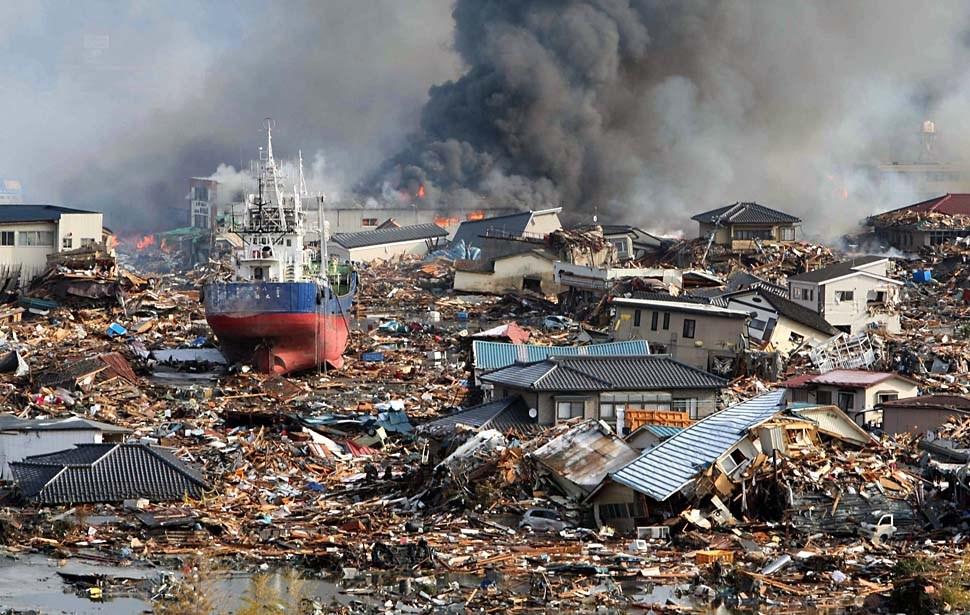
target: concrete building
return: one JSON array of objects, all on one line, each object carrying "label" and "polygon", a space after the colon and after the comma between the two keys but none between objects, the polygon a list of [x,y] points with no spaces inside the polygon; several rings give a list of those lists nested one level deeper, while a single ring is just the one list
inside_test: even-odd
[{"label": "concrete building", "polygon": [[706,239],[713,236],[713,243],[717,245],[727,247],[734,251],[745,251],[755,249],[755,240],[780,242],[796,240],[796,232],[801,220],[795,216],[751,202],[738,202],[699,214],[691,218],[699,223],[699,237]]},{"label": "concrete building", "polygon": [[11,204],[0,207],[0,266],[9,270],[20,268],[20,280],[25,282],[46,270],[47,255],[102,242],[103,225],[101,213],[51,205],[31,204]]},{"label": "concrete building", "polygon": [[214,180],[195,177],[190,179],[189,193],[186,198],[189,203],[186,224],[180,224],[177,226],[186,226],[209,229],[214,228],[216,220],[219,183]]},{"label": "concrete building", "polygon": [[966,221],[970,213],[970,193],[947,193],[928,200],[870,217],[868,222],[879,239],[900,250],[910,252],[918,252],[922,247],[938,245],[957,238],[970,236],[970,225]]},{"label": "concrete building", "polygon": [[789,298],[794,302],[818,313],[835,328],[851,334],[859,333],[873,326],[883,326],[891,333],[899,333],[900,327],[898,308],[900,288],[905,284],[889,277],[890,260],[886,257],[874,256],[861,256],[823,268],[789,277]]},{"label": "concrete building", "polygon": [[750,339],[770,343],[772,349],[787,354],[799,348],[825,341],[839,332],[816,312],[801,305],[797,304],[762,287],[723,295],[729,309],[749,312],[753,314],[747,325],[747,334]]},{"label": "concrete building", "polygon": [[398,227],[389,227],[377,230],[333,235],[328,243],[328,253],[345,261],[358,262],[369,262],[379,260],[388,260],[406,255],[410,256],[423,257],[441,245],[448,234],[446,230],[434,224],[421,224],[421,225]]},{"label": "concrete building", "polygon": [[455,291],[467,293],[498,294],[527,290],[548,296],[558,294],[560,288],[556,281],[553,267],[556,260],[555,256],[543,249],[533,247],[529,244],[520,244],[522,251],[484,260],[460,260],[455,263],[455,275],[453,287]]},{"label": "concrete building", "polygon": [[77,417],[46,419],[22,420],[10,414],[0,414],[0,479],[11,480],[12,475],[9,463],[21,461],[30,456],[46,454],[72,447],[76,444],[98,444],[104,442],[120,442],[130,430],[108,424]]},{"label": "concrete building", "polygon": [[875,407],[897,399],[916,396],[918,391],[916,382],[897,373],[847,369],[837,369],[821,374],[800,374],[781,384],[788,389],[788,402],[816,405],[835,405],[851,416],[860,424],[877,425],[882,423],[880,413]]},{"label": "concrete building", "polygon": [[962,420],[970,415],[970,398],[956,395],[924,395],[926,396],[909,397],[886,401],[877,404],[876,409],[882,411],[882,428],[887,434],[906,433],[921,435],[929,431],[934,431],[952,417]]},{"label": "concrete building", "polygon": [[[498,207],[487,210],[455,207],[444,205],[437,209],[430,209],[423,205],[411,204],[372,206],[356,202],[342,202],[332,203],[324,202],[322,208],[331,235],[374,230],[389,220],[393,220],[404,226],[435,224],[454,234],[463,222],[482,220],[487,215],[501,215],[512,214],[519,211],[511,207]],[[320,204],[318,200],[311,198],[303,201],[306,218],[305,225],[309,234],[313,234],[319,225]]]},{"label": "concrete building", "polygon": [[658,293],[641,293],[635,298],[616,297],[612,298],[613,313],[611,327],[614,340],[646,339],[654,353],[671,355],[674,359],[697,368],[727,374],[740,348],[747,329],[748,312],[711,305],[705,300],[671,296]]},{"label": "concrete building", "polygon": [[539,425],[549,425],[579,417],[606,421],[619,433],[625,433],[627,414],[640,410],[653,411],[676,411],[689,413],[690,418],[699,418],[715,412],[717,405],[718,391],[728,384],[726,380],[679,362],[667,356],[557,356],[540,362],[516,364],[482,376],[481,381],[494,385],[493,399],[521,395],[537,412],[536,417]]}]

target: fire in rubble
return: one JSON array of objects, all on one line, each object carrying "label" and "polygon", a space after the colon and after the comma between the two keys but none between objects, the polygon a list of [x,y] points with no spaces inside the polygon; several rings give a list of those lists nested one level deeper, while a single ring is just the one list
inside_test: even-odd
[{"label": "fire in rubble", "polygon": [[136,241],[135,244],[136,249],[140,251],[147,249],[155,244],[155,239],[154,235],[145,235]]}]

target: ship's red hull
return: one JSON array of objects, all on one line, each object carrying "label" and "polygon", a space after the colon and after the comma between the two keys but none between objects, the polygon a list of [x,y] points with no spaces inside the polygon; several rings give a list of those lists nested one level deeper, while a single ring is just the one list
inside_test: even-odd
[{"label": "ship's red hull", "polygon": [[233,361],[250,362],[259,372],[281,374],[313,368],[325,361],[336,368],[343,366],[343,352],[347,344],[348,330],[346,318],[339,314],[310,313],[207,314],[206,318],[211,328],[218,338],[224,354]]}]

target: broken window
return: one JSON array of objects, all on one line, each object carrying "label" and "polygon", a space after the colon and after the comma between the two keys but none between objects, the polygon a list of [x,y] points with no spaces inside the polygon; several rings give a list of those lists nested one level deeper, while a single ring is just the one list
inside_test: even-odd
[{"label": "broken window", "polygon": [[528,276],[523,278],[523,283],[522,287],[524,291],[525,290],[535,292],[541,294],[541,279],[532,276]]},{"label": "broken window", "polygon": [[651,325],[650,329],[653,331],[658,331],[658,326],[659,312],[653,311],[651,319]]},{"label": "broken window", "polygon": [[836,291],[835,294],[836,301],[840,302],[845,301],[854,301],[854,291]]},{"label": "broken window", "polygon": [[886,295],[885,291],[870,290],[867,294],[867,301],[871,303],[884,303],[886,300]]},{"label": "broken window", "polygon": [[877,393],[877,403],[883,403],[891,401],[898,399],[898,393],[894,392],[889,392],[885,393]]},{"label": "broken window", "polygon": [[66,237],[62,238],[62,249],[64,249],[68,250],[72,249],[73,240],[72,237]]},{"label": "broken window", "polygon": [[566,420],[584,416],[584,412],[585,402],[582,400],[568,400],[564,401],[557,401],[557,420]]},{"label": "broken window", "polygon": [[838,394],[838,407],[844,411],[852,410],[855,406],[855,394],[852,392],[848,392],[840,391]]},{"label": "broken window", "polygon": [[694,319],[685,319],[683,322],[683,329],[682,334],[684,338],[692,339],[695,335],[695,327],[696,323]]},{"label": "broken window", "polygon": [[799,345],[803,343],[805,338],[801,335],[795,332],[791,332],[789,338],[789,342],[793,344]]}]

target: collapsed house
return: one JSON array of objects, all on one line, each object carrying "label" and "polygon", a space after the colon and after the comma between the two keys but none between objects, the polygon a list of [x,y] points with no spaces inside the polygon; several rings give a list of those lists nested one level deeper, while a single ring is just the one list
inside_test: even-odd
[{"label": "collapsed house", "polygon": [[651,354],[648,343],[644,340],[632,340],[621,342],[610,342],[580,346],[556,346],[495,342],[475,339],[472,343],[472,364],[476,383],[485,374],[519,363],[534,363],[545,360],[553,356],[635,356]]},{"label": "collapsed house", "polygon": [[965,396],[940,394],[898,398],[893,400],[885,400],[876,404],[875,409],[882,413],[881,429],[888,434],[898,434],[903,433],[920,434],[936,430],[953,416],[962,419],[970,416],[970,397]]},{"label": "collapsed house", "polygon": [[7,480],[13,479],[10,463],[21,461],[28,457],[47,454],[66,449],[77,444],[99,444],[105,442],[121,442],[131,430],[77,416],[62,418],[40,419],[22,419],[10,414],[0,414],[0,479]]},{"label": "collapsed house", "polygon": [[792,377],[781,384],[789,390],[788,398],[790,402],[795,403],[837,406],[861,424],[877,425],[882,422],[876,407],[880,404],[902,397],[911,397],[917,395],[917,383],[911,379],[897,373],[847,369],[836,369],[820,374],[802,374]]},{"label": "collapsed house", "polygon": [[876,237],[897,249],[909,252],[917,252],[924,247],[940,245],[945,242],[970,236],[970,194],[962,193],[948,193],[924,201],[870,217],[866,223],[874,229]]},{"label": "collapsed house", "polygon": [[[753,504],[758,471],[771,472],[781,458],[799,458],[813,455],[820,450],[822,437],[856,449],[872,445],[874,439],[837,408],[829,406],[787,410],[783,407],[784,389],[772,391],[735,405],[701,420],[642,453],[638,458],[610,474],[587,498],[598,524],[629,532],[641,525],[649,525],[659,520],[678,518],[708,528],[715,524],[734,524],[736,515],[759,514]],[[775,503],[797,517],[799,504],[793,494],[773,493],[781,501]],[[838,500],[838,495],[822,496],[809,488],[806,498],[821,497]]]},{"label": "collapsed house", "polygon": [[818,313],[793,302],[768,290],[760,288],[741,290],[723,296],[729,309],[751,312],[752,316],[747,325],[747,333],[748,337],[786,355],[808,345],[814,345],[827,340],[840,333]]}]

